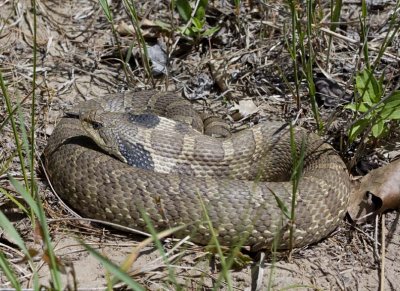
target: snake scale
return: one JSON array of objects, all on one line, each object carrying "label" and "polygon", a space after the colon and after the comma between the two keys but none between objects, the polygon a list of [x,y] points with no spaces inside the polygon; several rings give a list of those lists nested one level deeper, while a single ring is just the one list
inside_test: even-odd
[{"label": "snake scale", "polygon": [[[60,120],[49,139],[44,153],[46,169],[53,187],[62,199],[84,216],[108,221],[147,231],[147,226],[142,213],[146,214],[158,232],[179,225],[186,226],[173,235],[180,237],[190,235],[192,241],[201,244],[208,244],[212,238],[210,226],[221,244],[231,246],[238,244],[249,246],[254,250],[270,247],[276,241],[280,249],[304,246],[320,240],[333,231],[345,214],[349,193],[349,177],[345,164],[330,146],[322,141],[318,136],[303,129],[295,127],[291,138],[289,127],[277,122],[263,122],[225,138],[217,138],[202,134],[202,121],[189,102],[173,93],[156,93],[152,91],[109,95],[81,103]],[[302,164],[296,169],[303,172],[296,188],[291,178],[295,162],[292,156],[297,156],[296,161]],[[296,192],[294,220],[288,218],[292,203],[294,188]],[[290,243],[290,228],[293,235]]]}]

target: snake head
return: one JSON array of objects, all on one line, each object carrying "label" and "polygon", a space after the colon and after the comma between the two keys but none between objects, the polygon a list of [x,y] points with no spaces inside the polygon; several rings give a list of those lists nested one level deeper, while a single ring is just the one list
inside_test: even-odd
[{"label": "snake head", "polygon": [[126,163],[126,158],[120,154],[119,148],[117,131],[114,130],[119,119],[108,115],[113,115],[113,113],[106,112],[99,110],[92,110],[80,114],[79,117],[82,127],[91,139],[102,149],[107,153],[114,156],[120,160]]}]

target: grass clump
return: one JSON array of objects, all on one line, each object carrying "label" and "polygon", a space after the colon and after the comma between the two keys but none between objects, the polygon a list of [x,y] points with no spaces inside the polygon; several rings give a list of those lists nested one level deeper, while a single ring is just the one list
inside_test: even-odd
[{"label": "grass clump", "polygon": [[[27,213],[32,225],[32,232],[37,234],[42,241],[42,259],[46,262],[50,270],[51,278],[50,287],[60,291],[64,288],[61,279],[61,267],[56,257],[50,235],[50,233],[43,206],[37,190],[35,166],[36,159],[35,154],[36,130],[35,132],[36,116],[35,108],[36,102],[36,89],[37,45],[37,26],[36,19],[37,15],[36,6],[36,1],[32,1],[33,15],[33,63],[32,94],[30,128],[30,133],[29,140],[24,126],[26,119],[20,109],[20,104],[13,108],[6,82],[4,80],[2,71],[0,71],[0,84],[3,101],[5,102],[8,115],[4,122],[10,122],[23,177],[23,183],[21,183],[12,176],[8,174],[8,178],[15,190],[23,199],[26,207],[17,201],[9,191],[3,188],[0,189],[12,201],[25,213]],[[16,229],[5,215],[0,211],[0,223],[6,234],[10,236],[13,240],[23,252],[25,257],[33,271],[33,284],[36,290],[40,288],[39,279],[37,273],[37,263],[32,259],[39,251],[28,248]],[[0,259],[2,268],[13,287],[18,290],[21,290],[21,286],[18,281],[18,277],[7,260],[5,255],[1,251]],[[29,174],[26,169],[25,157],[28,157],[28,162]],[[18,114],[18,120],[20,125],[18,128],[15,116],[16,111]],[[4,123],[1,128],[6,124]]]}]

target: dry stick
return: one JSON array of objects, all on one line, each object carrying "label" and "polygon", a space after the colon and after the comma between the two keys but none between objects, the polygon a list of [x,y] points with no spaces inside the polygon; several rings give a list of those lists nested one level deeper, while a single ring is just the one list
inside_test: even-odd
[{"label": "dry stick", "polygon": [[[330,35],[341,39],[349,42],[353,44],[359,44],[359,41],[345,36],[338,33],[334,32],[327,28],[321,27],[318,26],[322,24],[320,23],[319,24],[315,24],[312,26]],[[400,61],[400,57],[398,57],[392,54],[386,52],[382,53],[386,56],[398,61]],[[369,49],[375,51],[379,52],[380,50],[380,48],[376,48],[372,47]],[[282,27],[278,26],[276,27],[282,29],[280,28]],[[321,23],[323,24],[325,24],[325,23]]]},{"label": "dry stick", "polygon": [[266,253],[261,251],[260,256],[258,268],[258,275],[256,283],[255,290],[262,290],[264,279],[264,273],[265,267],[264,269],[265,263]]},{"label": "dry stick", "polygon": [[[354,44],[358,44],[359,42],[359,41],[342,35],[338,33],[332,31],[326,28],[318,28],[322,31],[333,36],[344,40]],[[388,57],[389,57],[397,61],[400,61],[400,57],[398,57],[389,53],[385,52],[383,54]],[[371,48],[369,49],[378,52],[379,52],[380,48],[369,47]]]},{"label": "dry stick", "polygon": [[379,242],[378,243],[379,237],[378,239],[379,233],[378,235],[379,229],[379,216],[376,216],[375,219],[375,223],[374,240],[374,255],[375,261],[377,261],[379,256],[379,250],[378,246]]},{"label": "dry stick", "polygon": [[[373,242],[376,242],[376,239],[370,235],[368,234],[360,228],[358,227],[357,226],[345,221],[345,224],[350,225],[348,226],[352,227],[359,232],[362,233],[362,234]],[[381,243],[377,242],[378,245],[381,245],[379,244]]]},{"label": "dry stick", "polygon": [[385,247],[386,249],[385,242],[385,216],[383,213],[381,221],[381,257],[380,276],[380,286],[379,290],[383,291],[384,289],[385,291],[385,283],[384,285],[385,279]]},{"label": "dry stick", "polygon": [[110,222],[103,220],[89,218],[79,217],[62,217],[64,218],[60,218],[48,219],[49,224],[50,223],[57,222],[65,222],[66,220],[71,221],[83,221],[87,222],[100,224],[109,226],[117,230],[120,230],[134,234],[150,237],[151,235],[145,232],[125,226],[115,223]]}]

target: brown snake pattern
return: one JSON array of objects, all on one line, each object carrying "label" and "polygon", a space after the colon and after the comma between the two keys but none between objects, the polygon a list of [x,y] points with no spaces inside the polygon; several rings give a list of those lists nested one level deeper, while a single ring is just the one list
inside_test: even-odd
[{"label": "brown snake pattern", "polygon": [[[221,140],[199,133],[202,129],[201,119],[188,102],[172,93],[145,92],[116,94],[85,102],[73,109],[70,115],[61,119],[50,138],[44,153],[46,169],[53,187],[64,200],[84,216],[108,221],[143,230],[148,229],[142,215],[147,214],[156,230],[161,230],[184,224],[184,228],[175,234],[178,238],[190,234],[192,241],[202,244],[210,243],[211,236],[208,219],[221,244],[231,246],[238,243],[257,249],[269,247],[275,239],[283,249],[289,247],[289,232],[293,228],[292,246],[299,247],[318,241],[334,230],[345,214],[349,193],[349,177],[346,167],[341,159],[328,144],[322,142],[318,136],[300,128],[294,128],[294,138],[298,157],[304,156],[301,178],[297,186],[294,221],[290,221],[278,206],[277,200],[282,201],[290,210],[293,188],[290,178],[293,166],[289,128],[281,123],[262,123]],[[142,104],[139,111],[136,104]],[[78,114],[80,119],[73,117]]]}]

